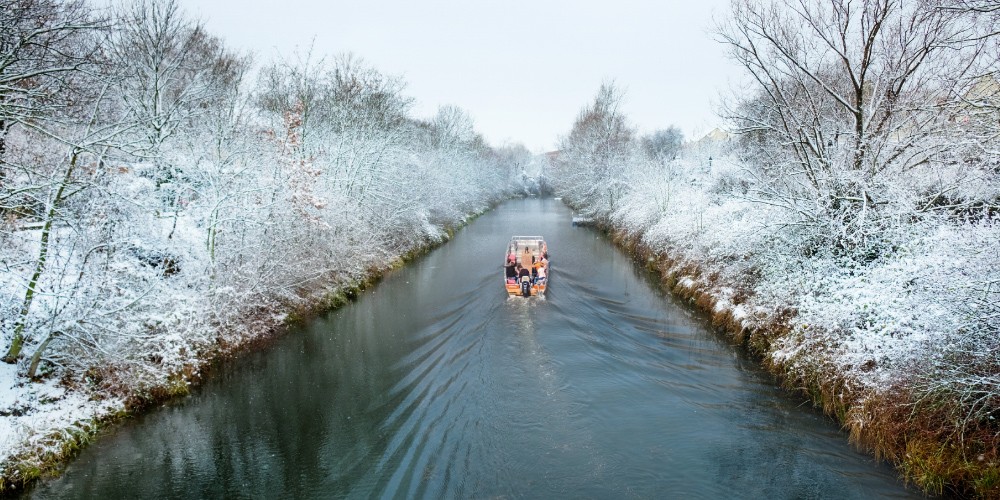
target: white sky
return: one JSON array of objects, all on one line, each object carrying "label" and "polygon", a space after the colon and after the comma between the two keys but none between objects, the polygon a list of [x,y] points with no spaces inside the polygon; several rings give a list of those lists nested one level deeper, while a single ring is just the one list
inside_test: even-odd
[{"label": "white sky", "polygon": [[433,116],[439,105],[454,104],[471,113],[477,128],[493,145],[519,141],[535,152],[554,149],[559,137],[568,133],[579,110],[591,101],[603,81],[612,80],[626,91],[625,112],[642,133],[673,125],[680,126],[687,138],[697,138],[720,123],[714,112],[720,96],[738,76],[738,70],[724,56],[723,48],[711,36],[712,16],[724,17],[729,0],[618,0],[614,1],[514,0],[487,2],[476,0],[350,0],[180,0],[186,11],[205,22],[210,32],[225,39],[231,48],[255,52],[259,62],[279,56],[290,57],[297,48],[303,53],[314,40],[314,54],[355,53],[383,73],[402,76],[407,84],[406,93],[417,101],[413,113],[422,118]]}]

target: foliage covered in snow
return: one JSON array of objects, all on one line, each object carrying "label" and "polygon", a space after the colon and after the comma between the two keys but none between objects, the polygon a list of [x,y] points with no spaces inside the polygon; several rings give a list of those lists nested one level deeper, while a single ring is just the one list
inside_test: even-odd
[{"label": "foliage covered in snow", "polygon": [[59,433],[122,409],[124,402],[183,392],[207,359],[273,331],[290,312],[309,307],[422,247],[447,238],[447,231],[502,199],[525,190],[524,148],[492,149],[474,130],[471,118],[458,108],[446,106],[431,121],[413,118],[401,79],[381,73],[353,55],[324,59],[314,54],[265,63],[252,81],[250,57],[231,50],[168,0],[129,1],[102,12],[82,2],[0,0],[0,32],[11,41],[0,48],[0,177],[0,338],[9,364],[0,364],[0,460],[9,474],[13,459],[34,461],[45,454],[44,444],[60,447]]},{"label": "foliage covered in snow", "polygon": [[[878,411],[933,428],[910,428],[895,438],[905,450],[874,446],[877,452],[903,463],[910,477],[934,492],[949,487],[981,495],[997,494],[1000,485],[988,479],[1000,469],[1000,183],[998,128],[1000,88],[995,75],[998,48],[981,31],[998,20],[965,3],[843,2],[824,3],[732,1],[732,15],[719,26],[719,38],[757,83],[723,109],[733,129],[688,142],[675,159],[650,154],[619,110],[621,94],[607,83],[579,116],[553,164],[555,191],[586,215],[676,261],[676,287],[704,290],[712,299],[714,312],[730,314],[742,330],[758,333],[760,354],[792,383],[815,392],[827,408],[844,413],[851,428],[877,433]],[[935,436],[937,459],[920,462],[914,436]],[[862,411],[871,400],[882,406],[874,412]],[[979,476],[962,476],[972,466]]]}]

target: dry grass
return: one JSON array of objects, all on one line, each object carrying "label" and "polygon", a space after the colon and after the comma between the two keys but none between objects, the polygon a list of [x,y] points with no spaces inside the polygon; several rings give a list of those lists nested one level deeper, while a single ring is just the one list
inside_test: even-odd
[{"label": "dry grass", "polygon": [[[720,283],[722,276],[706,262],[688,258],[677,248],[650,248],[641,244],[641,235],[618,232],[606,227],[614,241],[633,255],[659,276],[661,285],[675,296],[708,313],[714,328],[755,357],[790,390],[805,394],[826,413],[837,418],[848,432],[851,443],[896,466],[903,478],[930,494],[974,498],[1000,498],[1000,424],[995,420],[971,422],[962,419],[961,402],[944,395],[935,400],[925,400],[918,404],[906,381],[877,393],[855,384],[819,352],[797,357],[795,365],[774,361],[772,347],[776,340],[793,334],[791,325],[797,311],[790,308],[773,311],[767,317],[744,321],[734,316],[732,307],[716,308],[720,298],[716,295],[720,286],[734,287],[732,283]],[[730,299],[731,306],[747,302],[753,295],[752,287],[760,276],[750,268]]]},{"label": "dry grass", "polygon": [[[138,384],[127,367],[109,365],[93,367],[82,374],[68,375],[61,381],[71,389],[85,392],[96,397],[114,395],[125,397],[124,409],[95,420],[78,421],[72,428],[54,432],[36,441],[36,445],[0,464],[0,498],[18,495],[39,478],[58,475],[66,463],[95,438],[100,430],[159,406],[166,401],[186,396],[209,375],[213,366],[250,351],[266,348],[294,327],[320,315],[342,306],[357,298],[362,292],[378,283],[386,273],[424,254],[451,239],[459,226],[446,228],[448,238],[441,241],[425,241],[394,260],[370,267],[363,278],[345,283],[334,277],[314,288],[300,290],[301,298],[293,303],[261,303],[240,316],[239,325],[217,326],[214,344],[194,347],[197,351],[195,364],[186,364],[179,370],[168,375],[163,382],[154,385]],[[465,222],[474,220],[479,214]]]}]

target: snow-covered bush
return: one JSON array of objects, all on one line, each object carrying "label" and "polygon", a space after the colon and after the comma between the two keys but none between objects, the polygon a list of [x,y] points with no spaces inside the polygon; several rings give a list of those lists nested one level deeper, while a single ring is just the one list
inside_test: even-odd
[{"label": "snow-covered bush", "polygon": [[[1000,84],[995,77],[996,46],[989,41],[996,29],[984,29],[983,10],[964,2],[801,2],[733,0],[731,15],[719,29],[719,36],[756,84],[723,110],[732,124],[732,139],[717,133],[685,145],[676,159],[664,162],[638,147],[613,89],[603,88],[593,104],[584,107],[560,149],[554,183],[570,203],[663,256],[676,283],[746,342],[787,380],[810,391],[823,406],[844,416],[853,438],[906,465],[909,476],[933,491],[947,484],[995,497],[1000,390],[1000,171],[997,167]],[[995,15],[984,24],[995,27]]]},{"label": "snow-covered bush", "polygon": [[619,109],[623,98],[622,93],[611,83],[605,83],[600,88],[592,104],[582,109],[568,136],[561,140],[558,156],[553,165],[553,184],[557,193],[571,204],[585,207],[594,217],[605,218],[614,209],[628,190],[627,173],[631,164],[636,160],[638,147],[633,129]]},{"label": "snow-covered bush", "polygon": [[[289,311],[321,301],[328,291],[357,281],[423,245],[443,239],[447,229],[525,187],[511,165],[516,156],[491,149],[475,131],[467,113],[450,105],[426,122],[409,116],[412,100],[403,94],[403,80],[382,74],[355,56],[293,58],[264,65],[257,81],[247,79],[252,59],[227,48],[170,0],[147,0],[114,5],[103,20],[85,2],[0,2],[4,33],[34,29],[40,21],[56,34],[47,46],[0,44],[6,58],[20,62],[0,67],[0,170],[0,340],[22,375],[45,375],[126,392],[166,384],[175,376],[195,372],[206,355],[237,345],[276,326]],[[6,105],[20,96],[35,109]]]}]

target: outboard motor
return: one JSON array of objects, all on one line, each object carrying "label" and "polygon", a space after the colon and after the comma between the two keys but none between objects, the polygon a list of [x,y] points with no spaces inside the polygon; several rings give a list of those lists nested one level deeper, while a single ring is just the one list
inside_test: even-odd
[{"label": "outboard motor", "polygon": [[526,276],[521,279],[521,293],[523,297],[529,297],[531,294],[531,283],[529,277]]}]

